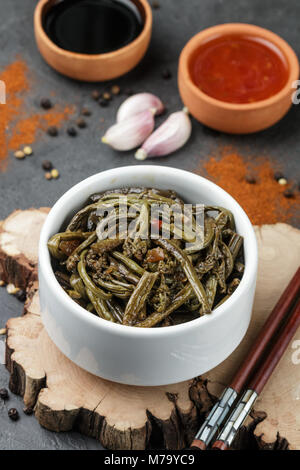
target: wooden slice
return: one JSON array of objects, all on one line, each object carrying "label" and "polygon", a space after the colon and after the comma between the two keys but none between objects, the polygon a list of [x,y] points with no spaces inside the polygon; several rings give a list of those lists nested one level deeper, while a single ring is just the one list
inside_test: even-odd
[{"label": "wooden slice", "polygon": [[12,283],[16,286],[25,290],[31,280],[37,279],[38,246],[38,242],[40,230],[50,209],[46,208],[39,209],[19,210],[14,211],[7,219],[0,224],[0,279],[7,283]]},{"label": "wooden slice", "polygon": [[[220,365],[207,374],[209,382],[208,389],[213,395],[218,395],[225,385],[228,384],[275,304],[298,268],[300,263],[300,231],[286,224],[278,224],[256,227],[256,232],[259,250],[259,266],[256,293],[252,320],[248,331],[243,341],[232,355]],[[261,421],[256,428],[255,435],[262,436],[263,441],[271,447],[275,442],[280,443],[277,433],[288,440],[291,449],[300,449],[300,328],[296,334],[255,405],[255,409],[263,411],[267,414],[268,418]]]},{"label": "wooden slice", "polygon": [[[99,439],[104,446],[111,449],[141,449],[152,447],[175,449],[184,447],[189,444],[197,428],[223,388],[227,384],[270,311],[298,266],[300,257],[300,231],[284,224],[256,228],[259,247],[259,275],[252,323],[245,338],[239,347],[227,360],[204,377],[172,386],[156,387],[135,387],[113,383],[94,376],[81,369],[62,355],[49,338],[41,322],[36,274],[36,260],[30,275],[23,277],[28,288],[23,317],[9,319],[7,326],[6,364],[10,374],[10,389],[23,396],[25,405],[35,409],[35,415],[42,426],[54,431],[76,430]],[[235,448],[269,448],[273,449],[290,447],[300,449],[300,404],[297,393],[300,381],[300,366],[292,363],[300,359],[299,349],[300,335],[299,331],[258,401],[252,418],[243,429],[235,443]],[[5,270],[5,282],[11,282],[22,277],[18,270],[23,270],[24,258],[28,260],[29,253],[24,254],[10,242],[10,249],[6,256],[15,259],[14,271]],[[41,217],[38,210],[31,214],[33,227],[26,226],[31,235],[35,226],[37,243]],[[10,226],[5,221],[2,225],[0,244],[0,253],[4,252],[1,240],[7,240],[6,231]],[[31,256],[37,260],[37,245],[31,244]],[[9,266],[3,255],[1,265]]]},{"label": "wooden slice", "polygon": [[[22,395],[26,408],[35,408],[35,415],[42,426],[54,431],[64,431],[75,429],[100,440],[105,447],[113,449],[143,449],[147,446],[152,445],[174,449],[185,447],[191,440],[199,425],[199,412],[195,404],[190,398],[189,393],[195,387],[195,395],[206,388],[201,379],[164,387],[132,387],[109,382],[94,376],[79,368],[59,352],[48,336],[41,322],[38,291],[37,272],[38,239],[41,227],[48,209],[16,211],[1,224],[0,243],[0,252],[1,280],[27,289],[27,297],[24,308],[24,316],[10,319],[7,324],[6,365],[10,373],[10,389],[15,393]],[[212,405],[212,399],[207,399],[206,407],[202,407],[201,413],[205,414]]]},{"label": "wooden slice", "polygon": [[[66,431],[74,429],[99,439],[105,447],[113,449],[144,449],[150,442],[153,430],[157,429],[160,443],[167,448],[174,449],[184,447],[191,437],[190,433],[196,431],[198,423],[196,407],[189,397],[189,390],[192,385],[188,382],[167,387],[131,387],[110,382],[94,376],[81,369],[61,354],[49,338],[38,315],[27,312],[25,316],[9,320],[8,324],[7,353],[7,367],[11,374],[10,387],[13,392],[23,395],[26,407],[35,407],[35,415],[42,426],[54,431]],[[185,427],[180,423],[186,423]]]},{"label": "wooden slice", "polygon": [[[171,449],[182,448],[191,440],[199,424],[197,408],[188,395],[194,381],[163,387],[134,387],[113,383],[94,376],[75,365],[61,353],[52,342],[44,329],[40,318],[38,293],[35,282],[31,287],[25,306],[25,316],[8,320],[7,351],[6,364],[11,374],[10,387],[13,392],[23,395],[25,407],[35,407],[35,414],[41,425],[53,431],[65,431],[74,429],[100,440],[103,446],[112,449],[143,449],[151,443]],[[204,413],[211,407],[212,401],[208,400]],[[205,387],[200,379],[197,388]]]}]

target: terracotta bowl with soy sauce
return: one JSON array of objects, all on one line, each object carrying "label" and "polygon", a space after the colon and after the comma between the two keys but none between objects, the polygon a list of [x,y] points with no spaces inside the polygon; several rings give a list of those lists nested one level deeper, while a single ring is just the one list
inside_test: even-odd
[{"label": "terracotta bowl with soy sauce", "polygon": [[285,40],[270,31],[254,25],[238,23],[230,23],[215,26],[204,30],[193,37],[186,45],[182,51],[179,61],[178,83],[181,96],[184,103],[195,118],[205,125],[219,131],[232,134],[244,134],[253,133],[268,128],[280,120],[288,111],[292,104],[292,96],[295,91],[294,83],[299,77],[299,62],[295,53]]},{"label": "terracotta bowl with soy sauce", "polygon": [[151,38],[152,28],[152,11],[147,0],[120,0],[116,1],[104,0],[40,0],[36,7],[34,15],[34,28],[36,41],[39,51],[47,63],[54,69],[64,75],[77,80],[92,82],[111,80],[126,74],[138,64],[146,53]]}]

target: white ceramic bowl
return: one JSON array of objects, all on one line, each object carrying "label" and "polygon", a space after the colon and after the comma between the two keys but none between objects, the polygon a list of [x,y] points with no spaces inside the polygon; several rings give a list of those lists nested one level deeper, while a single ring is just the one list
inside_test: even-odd
[{"label": "white ceramic bowl", "polygon": [[[60,350],[76,364],[94,374],[109,380],[132,385],[162,385],[184,381],[206,372],[225,360],[239,344],[246,332],[250,321],[257,274],[257,246],[254,231],[246,214],[234,199],[223,190],[203,177],[179,169],[150,165],[152,166],[132,166],[113,169],[92,176],[73,187],[62,196],[50,211],[42,230],[39,249],[39,283],[42,318],[48,334]],[[110,323],[88,312],[73,301],[60,286],[53,272],[47,247],[47,241],[54,233],[58,232],[65,221],[86,202],[87,198],[93,193],[123,186],[143,186],[174,190],[187,202],[224,206],[233,212],[238,233],[244,237],[245,271],[239,287],[227,301],[210,314],[187,323],[164,328],[144,329]]]}]

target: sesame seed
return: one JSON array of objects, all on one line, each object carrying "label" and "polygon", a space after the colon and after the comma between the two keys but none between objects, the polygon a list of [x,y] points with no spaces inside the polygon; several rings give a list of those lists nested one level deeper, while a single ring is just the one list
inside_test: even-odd
[{"label": "sesame seed", "polygon": [[15,295],[19,290],[20,289],[13,284],[11,283],[6,286],[6,291],[7,289],[8,294],[13,295]]},{"label": "sesame seed", "polygon": [[57,169],[55,169],[55,168],[51,170],[51,177],[55,179],[57,179],[59,177],[59,173]]},{"label": "sesame seed", "polygon": [[25,153],[21,150],[17,150],[14,154],[15,158],[20,159],[24,159],[25,157]]},{"label": "sesame seed", "polygon": [[117,85],[113,85],[111,88],[111,90],[112,94],[117,95],[119,95],[121,91],[120,87]]},{"label": "sesame seed", "polygon": [[31,147],[29,146],[25,146],[23,149],[24,154],[27,156],[29,156],[33,154],[33,151]]},{"label": "sesame seed", "polygon": [[110,93],[109,92],[105,92],[102,94],[102,98],[107,101],[110,101],[111,99],[112,98]]}]

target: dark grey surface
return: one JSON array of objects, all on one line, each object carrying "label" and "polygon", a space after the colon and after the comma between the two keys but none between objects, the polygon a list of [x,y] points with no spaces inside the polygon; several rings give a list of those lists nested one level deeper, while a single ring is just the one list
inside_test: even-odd
[{"label": "dark grey surface", "polygon": [[[33,80],[32,88],[27,104],[37,109],[40,97],[49,95],[55,90],[55,102],[74,104],[78,106],[87,105],[93,112],[88,128],[81,131],[79,136],[73,139],[66,136],[63,130],[58,138],[45,137],[33,145],[35,155],[21,162],[11,157],[8,171],[0,176],[0,219],[4,218],[15,208],[27,208],[33,206],[50,206],[69,188],[82,179],[102,170],[125,165],[137,164],[131,153],[120,154],[101,144],[100,138],[106,128],[113,123],[117,107],[124,97],[116,97],[109,108],[100,108],[90,97],[90,92],[94,89],[104,90],[104,85],[94,85],[74,82],[57,74],[44,63],[35,46],[32,24],[33,11],[37,2],[30,0],[0,0],[1,11],[0,40],[0,70],[14,59],[18,53],[26,60]],[[161,9],[154,11],[154,26],[152,42],[146,57],[136,69],[126,76],[116,81],[122,88],[132,88],[133,92],[150,91],[159,95],[171,112],[179,109],[181,104],[177,89],[176,77],[179,52],[191,36],[202,29],[223,22],[245,22],[252,23],[271,29],[285,38],[300,57],[300,0],[160,0]],[[300,106],[294,106],[287,116],[278,124],[268,130],[255,135],[235,137],[222,135],[218,136],[208,134],[199,123],[193,121],[193,136],[184,148],[172,156],[145,162],[194,170],[204,158],[220,144],[233,144],[240,147],[251,158],[261,154],[269,155],[282,166],[287,177],[299,179],[300,136],[298,131],[300,124]],[[12,395],[5,405],[0,401],[0,449],[100,449],[100,443],[75,433],[55,434],[42,429],[33,417],[27,417],[22,412],[22,400]],[[20,314],[23,305],[0,289],[0,329],[8,318]],[[45,180],[40,166],[43,159],[50,159],[61,173],[61,179],[49,182]],[[12,423],[7,416],[7,409],[16,405],[22,417],[18,423]],[[0,387],[7,386],[8,374],[1,362],[1,346],[0,342]],[[174,75],[170,81],[164,81],[161,77],[161,71],[168,66]],[[101,118],[105,119],[104,123],[99,122]]]}]

